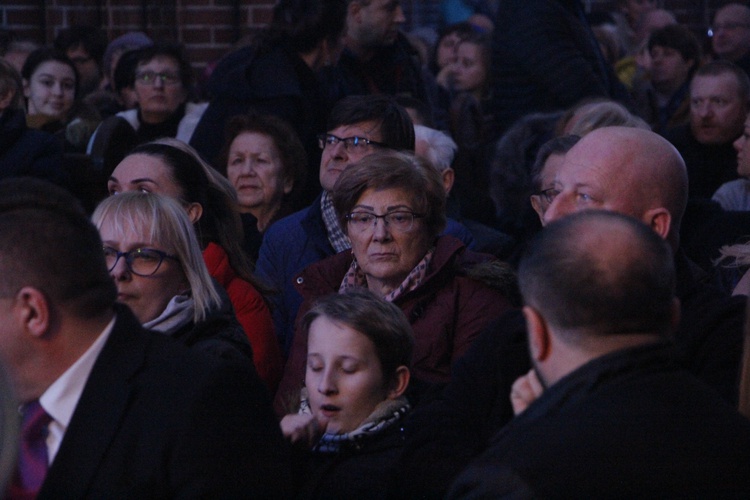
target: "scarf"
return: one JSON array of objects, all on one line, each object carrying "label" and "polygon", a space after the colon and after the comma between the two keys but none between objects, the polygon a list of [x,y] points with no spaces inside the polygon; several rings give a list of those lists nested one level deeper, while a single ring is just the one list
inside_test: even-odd
[{"label": "scarf", "polygon": [[195,308],[193,298],[188,294],[182,294],[172,298],[163,312],[158,317],[143,324],[144,328],[162,333],[166,335],[171,335],[185,325],[193,321]]},{"label": "scarf", "polygon": [[328,239],[334,249],[337,253],[351,248],[351,244],[349,239],[344,233],[340,225],[334,209],[332,199],[330,195],[327,191],[323,191],[321,198],[321,206],[323,222],[326,228]]},{"label": "scarf", "polygon": [[[365,440],[372,438],[400,421],[410,410],[410,405],[404,395],[394,400],[388,399],[378,404],[373,411],[358,428],[350,432],[337,434],[325,433],[313,448],[313,452],[326,453],[336,453],[346,446],[358,446]],[[307,400],[303,399],[299,414],[307,414],[311,413]]]},{"label": "scarf", "polygon": [[[401,284],[383,298],[386,302],[393,302],[399,297],[417,288],[423,281],[427,273],[427,269],[430,263],[436,247],[432,247],[412,270],[407,276]],[[338,293],[344,293],[348,290],[355,287],[367,287],[366,278],[365,274],[358,265],[355,257],[343,279]]]}]

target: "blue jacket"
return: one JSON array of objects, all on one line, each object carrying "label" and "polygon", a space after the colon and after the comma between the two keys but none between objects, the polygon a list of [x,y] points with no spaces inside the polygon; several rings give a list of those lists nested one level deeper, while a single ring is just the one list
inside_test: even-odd
[{"label": "blue jacket", "polygon": [[[307,266],[337,253],[329,242],[325,225],[322,216],[320,194],[311,205],[274,223],[264,235],[256,266],[256,274],[268,284],[279,292],[268,296],[271,304],[275,330],[286,358],[291,348],[297,312],[303,299],[294,286],[294,278]],[[470,249],[474,249],[474,238],[466,227],[454,220],[449,219],[443,233],[456,237]]]}]

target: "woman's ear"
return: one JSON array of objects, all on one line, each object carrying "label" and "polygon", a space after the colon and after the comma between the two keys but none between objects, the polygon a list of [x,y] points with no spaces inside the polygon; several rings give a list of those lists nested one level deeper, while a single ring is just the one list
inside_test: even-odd
[{"label": "woman's ear", "polygon": [[407,388],[410,380],[410,372],[408,367],[402,365],[397,368],[391,382],[387,395],[387,399],[396,399],[402,395],[403,395]]},{"label": "woman's ear", "polygon": [[22,88],[24,97],[29,98],[30,90],[30,85],[28,80],[23,78],[22,83]]},{"label": "woman's ear", "polygon": [[294,187],[294,178],[290,176],[284,178],[283,190],[284,194],[288,194],[287,195],[291,193]]},{"label": "woman's ear", "polygon": [[201,204],[196,202],[188,204],[186,208],[190,221],[194,224],[201,219],[203,209]]}]

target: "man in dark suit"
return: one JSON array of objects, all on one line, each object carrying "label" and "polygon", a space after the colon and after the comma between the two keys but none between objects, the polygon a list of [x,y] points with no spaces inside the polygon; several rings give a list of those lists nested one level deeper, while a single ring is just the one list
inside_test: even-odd
[{"label": "man in dark suit", "polygon": [[[614,496],[628,498],[703,497],[744,498],[750,490],[750,422],[676,362],[676,351],[669,338],[679,319],[679,302],[674,296],[676,279],[672,252],[662,238],[641,222],[616,213],[599,210],[571,215],[545,227],[521,260],[519,276],[533,370],[514,385],[511,395],[518,416],[496,435],[487,451],[460,476],[448,498],[498,498],[506,494],[517,498],[532,491],[536,497],[602,498]],[[511,476],[499,479],[496,471],[502,468]]]},{"label": "man in dark suit", "polygon": [[115,304],[116,290],[106,268],[98,233],[69,194],[41,181],[18,179],[0,182],[0,359],[9,373],[23,413],[39,404],[48,416],[41,447],[48,470],[27,476],[29,436],[23,436],[18,471],[8,490],[9,496],[70,497],[275,497],[284,494],[285,449],[264,388],[252,368],[190,350],[164,336],[145,331],[126,307]]}]

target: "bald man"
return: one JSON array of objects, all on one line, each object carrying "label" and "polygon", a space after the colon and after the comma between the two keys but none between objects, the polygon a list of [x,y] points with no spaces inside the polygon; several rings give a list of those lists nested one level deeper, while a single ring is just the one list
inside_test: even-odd
[{"label": "bald man", "polygon": [[[675,272],[671,250],[660,237],[659,221],[650,228],[633,218],[601,210],[586,210],[555,222],[539,234],[521,261],[519,274],[532,361],[542,389],[541,395],[494,438],[489,449],[460,476],[447,498],[494,498],[522,492],[541,498],[565,496],[575,498],[631,497],[740,497],[750,492],[750,423],[708,387],[674,363],[674,347],[669,337],[679,314],[679,303],[674,297]],[[497,470],[505,467],[512,479],[497,479]]]},{"label": "bald man", "polygon": [[[589,133],[570,149],[556,175],[554,186],[558,192],[544,216],[544,225],[575,212],[596,209],[611,211],[630,216],[644,223],[669,244],[673,254],[676,277],[676,295],[682,306],[682,315],[674,339],[682,365],[735,406],[738,398],[738,370],[741,350],[745,303],[745,297],[731,297],[707,284],[708,277],[679,250],[679,231],[687,200],[687,177],[684,163],[675,148],[659,135],[646,130],[621,127],[607,127]],[[415,492],[422,488],[431,488],[435,494],[443,494],[450,481],[471,459],[485,449],[491,437],[514,416],[509,396],[512,383],[530,368],[525,321],[520,313],[509,313],[488,328],[453,367],[451,380],[440,399],[415,412],[408,427],[406,449],[402,458],[403,487]]]},{"label": "bald man", "polygon": [[746,71],[750,70],[750,7],[739,3],[730,3],[717,10],[711,27],[713,35],[712,40],[712,47],[718,57],[735,63]]}]

